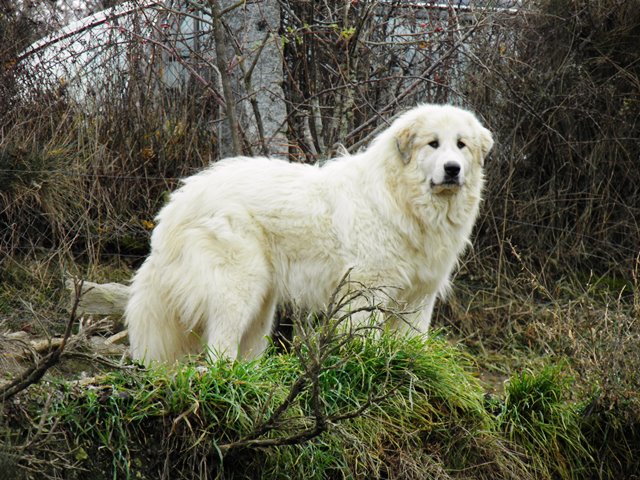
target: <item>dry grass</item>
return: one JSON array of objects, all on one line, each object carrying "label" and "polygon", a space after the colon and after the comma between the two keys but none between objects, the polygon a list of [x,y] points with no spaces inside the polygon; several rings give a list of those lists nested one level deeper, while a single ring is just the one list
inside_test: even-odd
[{"label": "dry grass", "polygon": [[[580,402],[581,434],[593,448],[591,454],[600,478],[629,478],[639,469],[640,382],[640,319],[639,301],[640,289],[637,283],[616,292],[610,285],[600,283],[590,284],[563,282],[549,292],[527,275],[511,290],[499,289],[468,283],[462,277],[456,284],[455,292],[446,304],[439,308],[435,325],[445,325],[473,352],[489,391],[508,396],[509,380],[531,370],[540,371],[550,362],[562,365],[561,375],[568,375],[574,380],[560,388],[564,394]],[[579,472],[566,466],[568,472]]]}]

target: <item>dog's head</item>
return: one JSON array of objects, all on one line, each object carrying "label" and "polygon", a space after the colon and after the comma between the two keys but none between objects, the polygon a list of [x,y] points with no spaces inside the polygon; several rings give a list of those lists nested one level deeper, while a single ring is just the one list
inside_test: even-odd
[{"label": "dog's head", "polygon": [[[472,177],[480,176],[484,160],[493,145],[492,135],[471,112],[448,105],[422,105],[407,112],[396,120],[390,128],[395,144],[397,156],[406,168],[415,168],[434,194],[453,194],[470,181]],[[473,184],[480,184],[474,180]]]}]

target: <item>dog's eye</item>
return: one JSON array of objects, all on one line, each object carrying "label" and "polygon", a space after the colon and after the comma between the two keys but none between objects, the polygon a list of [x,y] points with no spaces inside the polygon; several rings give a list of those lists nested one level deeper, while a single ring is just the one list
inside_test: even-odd
[{"label": "dog's eye", "polygon": [[429,142],[429,144],[428,144],[431,148],[436,149],[439,147],[439,142],[436,140]]},{"label": "dog's eye", "polygon": [[458,139],[457,146],[460,149],[462,149],[466,147],[466,145],[463,141],[459,140]]}]

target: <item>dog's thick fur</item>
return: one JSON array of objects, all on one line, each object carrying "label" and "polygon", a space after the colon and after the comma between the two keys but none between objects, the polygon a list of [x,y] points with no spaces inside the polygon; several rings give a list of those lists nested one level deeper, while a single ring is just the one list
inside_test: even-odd
[{"label": "dog's thick fur", "polygon": [[314,310],[325,306],[341,278],[351,268],[350,279],[369,287],[392,286],[387,292],[394,307],[414,311],[412,327],[421,332],[427,331],[436,297],[447,288],[452,270],[467,244],[479,209],[483,179],[482,164],[493,143],[490,132],[481,125],[473,114],[452,106],[422,105],[403,114],[362,153],[333,160],[321,167],[289,163],[274,159],[241,157],[224,160],[187,179],[159,213],[151,241],[151,253],[133,279],[126,315],[133,358],[173,362],[187,354],[202,352],[207,346],[215,355],[254,357],[265,349],[272,326],[276,304],[287,299]]}]

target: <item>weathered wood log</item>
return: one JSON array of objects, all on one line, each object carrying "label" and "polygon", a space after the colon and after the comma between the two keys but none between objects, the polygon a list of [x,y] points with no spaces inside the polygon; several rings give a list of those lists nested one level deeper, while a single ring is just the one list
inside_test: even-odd
[{"label": "weathered wood log", "polygon": [[[129,286],[117,283],[108,283],[102,284],[85,281],[82,286],[82,290],[80,296],[76,313],[80,316],[87,315],[96,315],[103,316],[122,315],[129,297]],[[76,281],[69,278],[66,282],[66,287],[70,294],[69,309],[71,309],[76,300]]]}]

